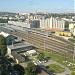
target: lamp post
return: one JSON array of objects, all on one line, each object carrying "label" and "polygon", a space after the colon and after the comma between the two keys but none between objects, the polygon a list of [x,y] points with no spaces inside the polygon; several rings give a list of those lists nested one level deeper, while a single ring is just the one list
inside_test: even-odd
[{"label": "lamp post", "polygon": [[74,45],[74,49],[73,60],[75,59],[75,42]]},{"label": "lamp post", "polygon": [[26,33],[27,31],[27,41],[28,39],[28,35],[30,32],[27,28]]},{"label": "lamp post", "polygon": [[[45,46],[46,48],[46,40],[45,42],[46,38],[44,36],[44,51],[46,50]],[[47,33],[44,34],[47,34],[46,37],[48,37],[48,32],[47,30]]]},{"label": "lamp post", "polygon": [[[66,59],[67,49],[65,52],[65,61]],[[66,46],[67,48],[67,45]]]},{"label": "lamp post", "polygon": [[45,37],[44,39],[44,52],[45,50]]},{"label": "lamp post", "polygon": [[27,41],[28,39],[28,29],[27,31]]},{"label": "lamp post", "polygon": [[11,44],[12,42],[12,46],[14,46],[14,37],[10,37],[12,38]]}]

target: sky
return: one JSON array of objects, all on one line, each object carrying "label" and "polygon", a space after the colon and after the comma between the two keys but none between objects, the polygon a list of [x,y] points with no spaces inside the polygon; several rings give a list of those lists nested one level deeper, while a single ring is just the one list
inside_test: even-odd
[{"label": "sky", "polygon": [[60,13],[65,12],[73,12],[74,10],[74,0],[0,0],[0,11],[1,11],[5,12],[3,11],[8,12],[36,12],[36,10],[39,12],[52,12],[57,13],[62,12]]}]

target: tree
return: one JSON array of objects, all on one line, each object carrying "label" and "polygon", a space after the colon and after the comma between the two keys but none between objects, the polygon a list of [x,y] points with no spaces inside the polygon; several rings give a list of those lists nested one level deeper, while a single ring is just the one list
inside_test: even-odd
[{"label": "tree", "polygon": [[75,72],[72,72],[71,75],[75,75]]},{"label": "tree", "polygon": [[0,19],[0,23],[8,23],[8,19]]},{"label": "tree", "polygon": [[37,60],[38,59],[41,61],[43,61],[45,55],[43,54],[45,53],[41,53],[37,56]]},{"label": "tree", "polygon": [[12,19],[9,21],[18,21],[18,19]]},{"label": "tree", "polygon": [[26,70],[25,73],[26,71],[25,75],[36,75],[36,65],[34,63],[30,62],[29,63],[28,61]]},{"label": "tree", "polygon": [[25,71],[23,67],[21,65],[17,64],[15,64],[14,67],[14,69],[17,73],[17,75],[24,75]]},{"label": "tree", "polygon": [[6,44],[5,43],[5,39],[1,34],[0,36],[0,45]]},{"label": "tree", "polygon": [[67,21],[65,21],[65,28],[69,28],[69,22]]},{"label": "tree", "polygon": [[[22,66],[18,64],[13,66],[12,64],[13,60],[14,59],[9,59],[6,57],[7,51],[6,39],[1,35],[0,36],[0,75],[10,75],[11,72],[12,74],[13,75],[24,75],[24,71],[25,71],[23,67]],[[15,73],[16,71],[17,73],[18,74]],[[14,67],[14,68],[13,69],[13,67]]]},{"label": "tree", "polygon": [[9,75],[8,68],[9,63],[7,62],[7,58],[5,56],[7,52],[6,40],[1,34],[0,37],[0,75]]},{"label": "tree", "polygon": [[6,40],[1,34],[0,37],[0,56],[5,56],[5,55],[7,52]]},{"label": "tree", "polygon": [[0,75],[10,75],[9,68],[8,70],[8,66],[10,66],[8,62],[6,57],[0,57]]},{"label": "tree", "polygon": [[72,37],[75,39],[75,36]]}]

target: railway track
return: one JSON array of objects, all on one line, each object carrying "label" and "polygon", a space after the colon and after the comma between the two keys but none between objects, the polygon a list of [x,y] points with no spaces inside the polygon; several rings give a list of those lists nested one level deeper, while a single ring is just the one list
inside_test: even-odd
[{"label": "railway track", "polygon": [[[35,32],[29,31],[31,32],[26,32],[19,30],[14,30],[10,31],[12,30],[5,28],[2,27],[2,29],[1,27],[2,31],[6,32],[12,35],[23,38],[23,39],[31,44],[36,47],[43,50],[49,51],[53,53],[55,53],[61,55],[65,57],[66,55],[67,58],[71,58],[72,60],[74,53],[74,48],[73,44],[68,41],[65,41],[65,40],[53,35],[50,37],[44,36]],[[63,40],[64,40],[64,41],[63,42]]]}]

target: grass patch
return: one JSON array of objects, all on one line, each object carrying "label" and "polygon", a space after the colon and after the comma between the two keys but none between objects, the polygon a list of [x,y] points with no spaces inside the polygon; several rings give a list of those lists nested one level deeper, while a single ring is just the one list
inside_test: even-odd
[{"label": "grass patch", "polygon": [[63,61],[67,61],[73,63],[75,63],[75,61],[71,59],[67,58],[57,55],[53,54],[49,52],[44,51],[46,52],[44,52],[43,50],[43,52],[46,58],[47,57],[51,57],[51,60],[53,60],[69,68],[70,70],[75,71],[75,67],[71,66],[67,66],[68,63],[64,63]]},{"label": "grass patch", "polygon": [[50,64],[49,66],[49,70],[54,73],[61,73],[65,71],[65,69],[58,65],[54,64]]},{"label": "grass patch", "polygon": [[75,75],[75,72],[72,72],[71,75]]},{"label": "grass patch", "polygon": [[74,43],[75,43],[75,39],[74,41],[75,37],[74,39],[70,38],[71,39],[67,39],[70,41]]}]

